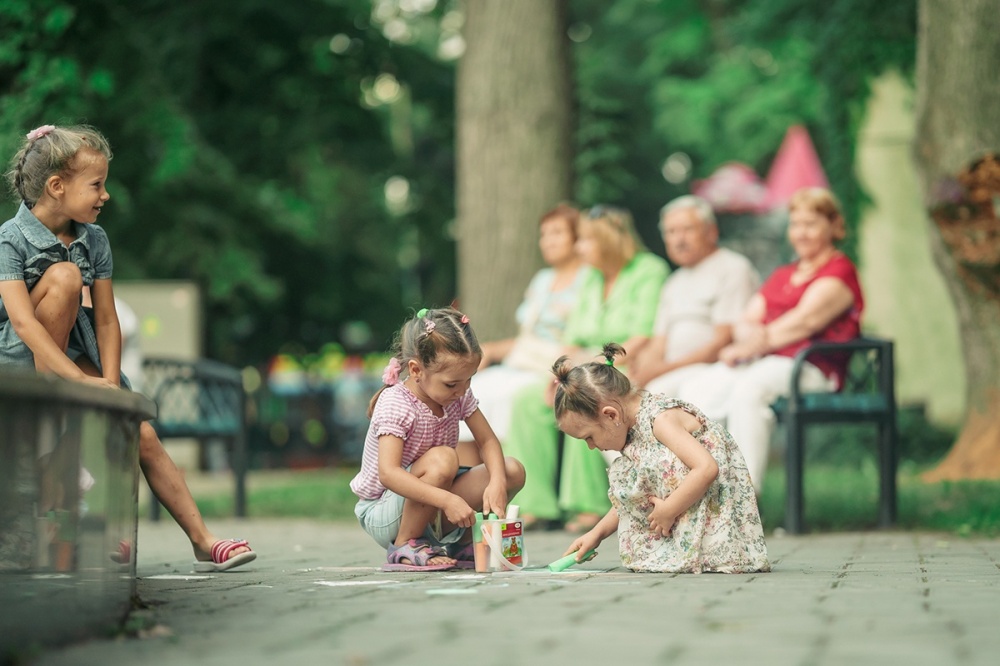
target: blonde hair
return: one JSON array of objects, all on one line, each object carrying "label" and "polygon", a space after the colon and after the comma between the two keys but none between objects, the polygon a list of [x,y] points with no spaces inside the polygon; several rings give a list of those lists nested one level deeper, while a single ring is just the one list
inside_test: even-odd
[{"label": "blonde hair", "polygon": [[592,207],[581,216],[577,235],[580,236],[583,228],[588,226],[598,241],[602,259],[618,263],[623,266],[628,264],[637,253],[645,249],[635,230],[632,216],[626,209],[601,205]]},{"label": "blonde hair", "polygon": [[85,125],[63,127],[54,127],[38,135],[46,126],[30,133],[11,160],[9,171],[5,174],[15,196],[19,197],[28,208],[32,208],[44,193],[47,182],[52,175],[70,176],[81,166],[75,162],[80,150],[90,150],[104,156],[109,162],[112,158],[112,151],[106,138],[95,128]]},{"label": "blonde hair", "polygon": [[819,187],[806,187],[798,190],[791,195],[789,202],[789,212],[802,207],[825,217],[831,222],[833,229],[833,239],[838,242],[846,238],[846,227],[839,202],[835,195],[828,189]]},{"label": "blonde hair", "polygon": [[601,350],[605,359],[604,363],[592,362],[573,367],[569,364],[567,356],[562,356],[553,364],[552,371],[556,378],[556,388],[554,402],[555,418],[560,419],[567,411],[596,419],[601,405],[614,400],[620,401],[635,392],[628,378],[613,365],[616,356],[625,356],[626,352],[622,346],[615,343],[606,343]]},{"label": "blonde hair", "polygon": [[[423,309],[405,323],[396,334],[392,348],[393,357],[400,363],[401,368],[406,368],[408,360],[417,360],[426,368],[433,365],[439,354],[451,353],[459,356],[482,355],[482,350],[467,316],[453,308]],[[383,385],[371,399],[368,410],[368,418],[371,418],[376,403],[381,393],[389,385]]]}]

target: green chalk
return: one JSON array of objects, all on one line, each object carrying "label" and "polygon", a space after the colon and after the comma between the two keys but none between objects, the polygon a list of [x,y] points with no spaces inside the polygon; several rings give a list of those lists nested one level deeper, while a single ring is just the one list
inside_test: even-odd
[{"label": "green chalk", "polygon": [[[550,563],[547,567],[550,572],[560,572],[578,563],[576,560],[577,553],[575,552]],[[586,553],[581,562],[589,560],[596,555],[596,550],[592,549]]]},{"label": "green chalk", "polygon": [[483,541],[482,526],[484,519],[482,513],[478,512],[475,515],[472,537],[474,542],[478,543]]}]

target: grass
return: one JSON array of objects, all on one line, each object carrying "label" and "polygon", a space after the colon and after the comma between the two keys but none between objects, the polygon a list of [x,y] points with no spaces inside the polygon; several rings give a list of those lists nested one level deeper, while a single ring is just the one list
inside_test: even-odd
[{"label": "grass", "polygon": [[[903,464],[898,475],[898,527],[904,529],[942,531],[964,536],[1000,536],[1000,481],[977,481],[925,484],[918,479],[920,468],[911,464]],[[348,485],[357,469],[347,467],[282,473],[274,476],[251,473],[248,482],[248,511],[252,517],[304,517],[326,520],[354,520],[353,508],[356,500]],[[807,468],[805,482],[806,519],[809,530],[821,532],[873,529],[876,525],[877,497],[877,470],[874,465],[842,466],[815,464]],[[782,525],[784,518],[784,470],[780,466],[769,469],[760,503],[762,515],[767,533]],[[227,488],[198,496],[198,504],[206,518],[233,516],[232,492]]]}]

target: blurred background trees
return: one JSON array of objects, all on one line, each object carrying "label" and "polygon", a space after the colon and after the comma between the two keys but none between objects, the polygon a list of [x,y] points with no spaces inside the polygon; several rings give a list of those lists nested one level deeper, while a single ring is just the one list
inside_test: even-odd
[{"label": "blurred background trees", "polygon": [[918,92],[916,158],[931,219],[933,256],[944,277],[958,314],[966,372],[967,416],[959,437],[948,456],[925,477],[929,480],[972,478],[1000,478],[1000,269],[1000,123],[996,119],[1000,100],[1000,80],[994,75],[1000,65],[1000,17],[996,3],[985,0],[970,0],[959,5],[941,0],[921,0],[917,87]]},{"label": "blurred background trees", "polygon": [[[505,320],[539,259],[534,249],[535,222],[548,203],[527,192],[505,191],[506,201],[489,199],[489,224],[526,230],[516,247],[530,247],[531,266],[498,250],[496,235],[467,238],[470,273],[488,252],[493,262],[520,262],[521,280],[458,285],[456,219],[456,63],[463,53],[471,54],[459,81],[479,86],[502,62],[473,58],[497,18],[475,23],[476,12],[499,11],[475,0],[307,0],[279,5],[258,0],[204,3],[157,0],[2,0],[0,12],[0,153],[10,155],[23,132],[45,122],[90,122],[107,133],[116,151],[110,182],[113,204],[102,220],[115,247],[116,279],[194,279],[202,286],[207,308],[207,355],[236,364],[258,363],[281,349],[315,350],[329,341],[382,350],[409,308],[446,304],[460,296],[484,323],[484,338]],[[519,182],[552,181],[552,198],[568,195],[582,205],[617,203],[631,208],[650,249],[663,253],[655,228],[658,208],[727,161],[740,160],[763,173],[791,123],[808,126],[830,179],[854,223],[863,197],[852,172],[855,135],[871,78],[894,66],[908,76],[914,65],[916,2],[773,0],[568,0],[525,3],[537,13],[494,47],[515,54],[537,48],[541,58],[555,63],[564,45],[571,59],[564,81],[551,83],[556,98],[568,90],[571,158],[527,160]],[[510,106],[530,105],[528,82],[514,79],[504,93]],[[541,24],[562,44],[541,45]],[[498,285],[512,294],[503,300],[487,293]],[[539,143],[538,158],[556,149]],[[477,166],[467,157],[462,172]]]}]

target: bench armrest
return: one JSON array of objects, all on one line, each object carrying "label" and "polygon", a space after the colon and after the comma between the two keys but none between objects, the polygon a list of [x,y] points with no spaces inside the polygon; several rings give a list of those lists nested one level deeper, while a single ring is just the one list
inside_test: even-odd
[{"label": "bench armrest", "polygon": [[[872,352],[876,366],[875,370],[877,374],[875,378],[877,393],[884,395],[890,404],[895,404],[894,385],[893,343],[889,340],[870,336],[862,336],[846,342],[815,342],[797,353],[794,359],[789,398],[789,407],[795,409],[800,404],[802,393],[800,386],[800,379],[804,365],[811,356],[827,354],[848,354],[853,355],[858,352]],[[850,391],[850,387],[846,385],[840,389]]]}]

